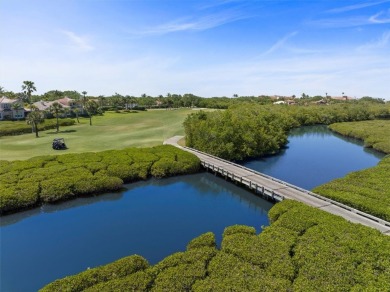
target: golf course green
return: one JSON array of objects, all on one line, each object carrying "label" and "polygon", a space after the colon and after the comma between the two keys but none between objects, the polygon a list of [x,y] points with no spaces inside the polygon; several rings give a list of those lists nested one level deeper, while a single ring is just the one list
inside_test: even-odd
[{"label": "golf course green", "polygon": [[[8,136],[0,137],[0,160],[21,160],[40,155],[91,152],[95,152],[112,149],[122,149],[128,147],[147,147],[161,145],[164,140],[175,135],[184,135],[184,129],[182,124],[186,116],[194,111],[193,109],[183,108],[184,109],[169,110],[159,109],[135,112],[106,112],[101,116],[94,116],[92,120],[92,126],[89,126],[89,118],[79,118],[80,122],[73,126],[61,127],[58,134],[54,129],[39,132],[39,138],[35,138],[35,134],[26,134],[15,136]],[[66,150],[52,150],[52,140],[59,137],[64,138],[68,149]]]}]

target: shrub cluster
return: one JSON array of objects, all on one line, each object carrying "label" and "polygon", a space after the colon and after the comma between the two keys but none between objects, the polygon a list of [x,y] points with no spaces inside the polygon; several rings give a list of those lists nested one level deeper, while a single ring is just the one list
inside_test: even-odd
[{"label": "shrub cluster", "polygon": [[197,172],[200,167],[200,161],[196,156],[172,146],[158,146],[151,148],[132,148],[121,150],[112,150],[96,153],[68,154],[53,156],[41,156],[22,161],[0,161],[0,214],[13,212],[43,203],[51,203],[79,196],[101,193],[120,189],[123,183],[133,182],[153,176],[159,178]]},{"label": "shrub cluster", "polygon": [[[60,286],[59,282],[69,285],[71,279],[83,279],[83,275],[89,276],[76,283],[83,287],[89,287],[86,291],[249,291],[387,291],[390,287],[390,237],[370,228],[348,222],[344,219],[298,202],[286,200],[275,205],[269,213],[271,226],[267,227],[257,236],[254,227],[242,226],[232,226],[225,229],[220,250],[216,249],[214,234],[207,233],[191,241],[188,245],[186,251],[172,254],[153,266],[138,270],[134,269],[126,275],[110,279],[106,276],[98,283],[100,277],[95,275],[92,282],[88,271],[56,281],[44,287],[41,291],[76,291],[67,286]],[[112,269],[111,274],[116,274],[115,269],[107,266],[107,270]],[[90,287],[91,283],[97,284]]]},{"label": "shrub cluster", "polygon": [[145,270],[149,265],[147,261],[142,257],[137,255],[133,255],[118,260],[112,263],[102,266],[87,270],[76,275],[67,277],[63,279],[57,280],[44,287],[41,291],[82,291],[97,284],[106,282],[126,277],[126,276],[136,274],[137,272]]},{"label": "shrub cluster", "polygon": [[[4,136],[19,135],[29,133],[31,133],[31,126],[27,124],[23,121],[11,121],[13,122],[6,121],[2,121],[0,124],[0,136]],[[39,130],[42,131],[42,130],[55,129],[56,127],[56,119],[47,119],[41,124],[39,124]],[[59,126],[63,127],[64,126],[70,126],[75,124],[75,120],[69,118],[65,118],[63,119],[59,119]]]},{"label": "shrub cluster", "polygon": [[358,122],[338,123],[332,124],[328,127],[332,130],[346,136],[360,139],[364,141],[366,147],[371,147],[377,150],[385,153],[390,154],[390,120],[375,120],[371,121],[362,121]]},{"label": "shrub cluster", "polygon": [[324,196],[335,200],[388,221],[390,221],[390,156],[388,155],[379,162],[377,166],[359,171],[350,173],[344,177],[332,181],[317,187],[313,191]]}]

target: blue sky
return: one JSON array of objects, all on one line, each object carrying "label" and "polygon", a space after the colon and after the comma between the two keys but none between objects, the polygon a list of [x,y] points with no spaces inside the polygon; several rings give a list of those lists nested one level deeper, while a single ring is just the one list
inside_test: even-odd
[{"label": "blue sky", "polygon": [[344,91],[346,95],[360,97],[367,95],[390,100],[390,0],[354,1],[330,0],[264,1],[217,0],[213,1],[86,0],[0,0],[0,85],[7,90],[20,91],[23,80],[34,80],[39,94],[55,89],[85,91],[92,95],[128,94],[138,96],[144,93],[153,96],[170,93],[191,93],[205,97],[218,96],[275,94],[282,95],[340,95]]}]

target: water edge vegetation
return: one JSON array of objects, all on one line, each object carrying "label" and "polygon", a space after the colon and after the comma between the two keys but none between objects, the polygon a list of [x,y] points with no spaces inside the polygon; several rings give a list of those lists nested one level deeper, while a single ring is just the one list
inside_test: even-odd
[{"label": "water edge vegetation", "polygon": [[339,291],[388,290],[390,281],[390,237],[368,227],[351,223],[342,218],[294,201],[286,200],[275,205],[268,214],[272,223],[257,236],[254,227],[242,226],[230,226],[225,229],[220,250],[216,247],[214,234],[206,233],[192,240],[188,245],[186,251],[174,253],[152,267],[137,255],[52,282],[39,291],[45,292],[52,291],[212,291],[262,291]]},{"label": "water edge vegetation", "polygon": [[81,196],[98,194],[105,192],[119,190],[123,184],[147,178],[151,176],[158,178],[197,172],[200,167],[200,161],[196,156],[172,146],[156,146],[152,148],[131,148],[120,150],[110,150],[96,153],[68,154],[61,155],[39,156],[23,161],[10,161],[0,160],[0,214],[10,213],[37,206],[44,203],[52,203]]}]

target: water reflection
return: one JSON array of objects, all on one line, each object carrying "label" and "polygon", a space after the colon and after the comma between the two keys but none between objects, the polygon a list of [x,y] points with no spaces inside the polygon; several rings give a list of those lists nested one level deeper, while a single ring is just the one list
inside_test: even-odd
[{"label": "water reflection", "polygon": [[34,209],[24,211],[13,214],[6,215],[1,217],[0,223],[0,227],[10,225],[33,216],[36,216],[43,213],[52,213],[61,211],[77,207],[84,206],[97,203],[103,201],[109,201],[120,200],[123,196],[123,192],[116,192],[114,193],[109,193],[87,197],[83,197],[67,201],[65,201],[53,204],[46,204]]},{"label": "water reflection", "polygon": [[364,142],[351,138],[344,137],[331,131],[325,126],[309,126],[291,130],[289,137],[288,149],[284,149],[277,155],[241,162],[245,166],[291,183],[309,190],[319,185],[344,176],[350,172],[355,171],[374,166],[386,155],[372,149],[362,147]]}]

